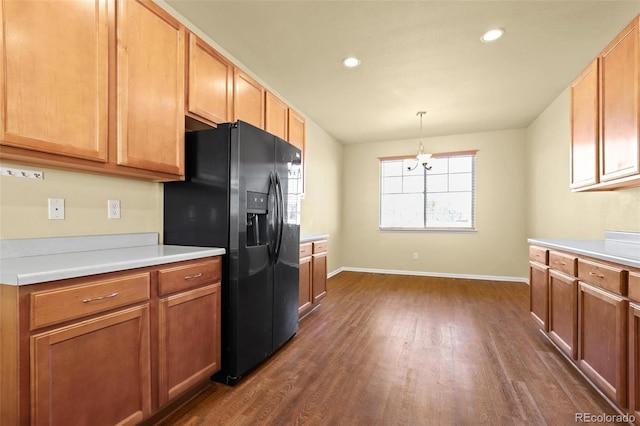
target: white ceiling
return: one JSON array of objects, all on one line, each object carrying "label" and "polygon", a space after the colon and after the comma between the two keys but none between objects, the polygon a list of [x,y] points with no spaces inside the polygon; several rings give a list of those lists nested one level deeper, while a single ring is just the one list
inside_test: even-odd
[{"label": "white ceiling", "polygon": [[[356,143],[417,138],[420,129],[416,111],[425,110],[423,137],[527,127],[569,84],[572,80],[640,10],[640,0],[628,1],[525,1],[521,0],[501,1],[403,1],[316,1],[258,1],[164,0],[287,101],[342,143]],[[506,29],[504,37],[493,43],[482,43],[479,38],[485,31],[496,27]],[[356,69],[346,69],[340,62],[351,54],[363,60]]]}]

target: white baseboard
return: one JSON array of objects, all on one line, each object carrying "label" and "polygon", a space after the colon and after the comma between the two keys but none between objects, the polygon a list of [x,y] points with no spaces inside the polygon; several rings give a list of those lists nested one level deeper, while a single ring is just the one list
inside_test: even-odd
[{"label": "white baseboard", "polygon": [[343,271],[373,273],[399,275],[424,276],[446,278],[451,278],[494,281],[515,282],[519,282],[529,284],[529,279],[521,277],[498,276],[465,274],[440,273],[416,271],[394,270],[348,267],[342,267],[328,274],[328,279]]}]

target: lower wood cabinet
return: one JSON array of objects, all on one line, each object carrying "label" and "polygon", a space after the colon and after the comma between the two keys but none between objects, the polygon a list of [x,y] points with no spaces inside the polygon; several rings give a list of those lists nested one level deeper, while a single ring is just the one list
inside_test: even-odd
[{"label": "lower wood cabinet", "polygon": [[640,303],[629,303],[629,336],[628,345],[629,349],[628,366],[628,394],[629,410],[635,417],[638,422],[640,419]]},{"label": "lower wood cabinet", "polygon": [[577,298],[578,280],[574,277],[559,272],[552,269],[549,273],[549,319],[548,324],[549,330],[549,337],[555,342],[557,346],[573,359],[577,359],[578,329]]},{"label": "lower wood cabinet", "polygon": [[149,304],[142,305],[101,316],[72,325],[37,334],[31,337],[31,425],[68,425],[77,424],[102,426],[137,424],[151,414],[151,403],[149,335]]},{"label": "lower wood cabinet", "polygon": [[548,288],[549,266],[533,261],[529,261],[530,277],[530,312],[533,318],[543,330],[548,331],[548,315],[549,299]]},{"label": "lower wood cabinet", "polygon": [[328,243],[325,239],[321,241],[315,241],[313,244],[312,267],[313,280],[312,281],[312,289],[313,303],[317,303],[326,296],[327,290],[327,249]]},{"label": "lower wood cabinet", "polygon": [[220,368],[220,293],[221,257],[202,259],[33,285],[17,286],[0,285],[0,307],[2,314],[0,325],[0,340],[2,347],[0,358],[0,422],[3,426],[34,425],[132,425],[158,417],[172,408],[171,402],[195,390]]},{"label": "lower wood cabinet", "polygon": [[159,405],[163,406],[195,385],[204,380],[220,369],[220,283],[185,291],[159,300]]},{"label": "lower wood cabinet", "polygon": [[308,313],[312,308],[313,303],[312,290],[312,243],[302,243],[300,246],[299,273],[299,317],[301,317]]},{"label": "lower wood cabinet", "polygon": [[300,244],[300,262],[299,269],[300,273],[299,290],[299,317],[301,318],[319,306],[319,302],[327,295],[327,264],[328,242],[325,238],[320,240],[305,242]]},{"label": "lower wood cabinet", "polygon": [[573,253],[531,245],[530,250],[530,306],[531,314],[537,325],[545,331],[548,337],[582,372],[619,410],[635,416],[636,425],[640,420],[640,269]]},{"label": "lower wood cabinet", "polygon": [[578,303],[578,323],[579,337],[578,364],[581,369],[607,396],[621,407],[627,407],[627,310],[628,302],[623,297],[583,282],[579,282]]}]

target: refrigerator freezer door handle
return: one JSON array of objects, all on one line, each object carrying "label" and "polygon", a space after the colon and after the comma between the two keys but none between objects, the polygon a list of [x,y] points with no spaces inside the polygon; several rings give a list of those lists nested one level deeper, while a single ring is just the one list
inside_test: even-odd
[{"label": "refrigerator freezer door handle", "polygon": [[277,221],[278,225],[277,232],[277,242],[275,254],[275,261],[277,262],[280,253],[284,228],[284,198],[282,190],[282,186],[280,178],[279,173],[276,172],[276,182],[278,205],[278,217]]}]

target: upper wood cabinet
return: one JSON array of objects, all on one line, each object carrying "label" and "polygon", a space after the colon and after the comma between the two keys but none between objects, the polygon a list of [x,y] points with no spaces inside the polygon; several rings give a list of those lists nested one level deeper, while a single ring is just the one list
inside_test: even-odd
[{"label": "upper wood cabinet", "polygon": [[600,180],[604,182],[625,176],[636,175],[640,172],[639,125],[640,71],[640,60],[639,43],[640,33],[638,27],[640,16],[635,18],[603,52],[601,56],[601,134]]},{"label": "upper wood cabinet", "polygon": [[306,135],[305,129],[306,129],[304,117],[290,108],[288,110],[288,142],[295,146],[301,150],[302,178],[302,193],[304,193],[306,184],[305,173],[306,164],[305,145]]},{"label": "upper wood cabinet", "polygon": [[265,93],[265,89],[257,82],[241,70],[235,67],[234,72],[234,117],[233,121],[242,120],[259,128],[264,129]]},{"label": "upper wood cabinet", "polygon": [[88,1],[59,1],[4,1],[0,8],[0,31],[2,35],[2,63],[0,67],[0,118],[2,137],[1,144],[43,152],[55,152],[67,156],[102,162],[107,161],[108,119],[109,8],[114,4],[104,0]]},{"label": "upper wood cabinet", "polygon": [[189,33],[188,62],[187,115],[211,125],[230,121],[232,117],[233,97],[233,65],[221,55],[193,33]]},{"label": "upper wood cabinet", "polygon": [[149,0],[118,0],[118,59],[117,63],[118,89],[117,103],[118,125],[117,139],[118,151],[117,159],[118,164],[177,175],[184,175],[184,116],[185,28],[173,17]]},{"label": "upper wood cabinet", "polygon": [[571,162],[570,166],[571,182],[571,188],[577,188],[598,183],[598,143],[599,139],[598,130],[598,62],[597,58],[571,83]]},{"label": "upper wood cabinet", "polygon": [[304,117],[299,114],[295,111],[289,108],[288,113],[288,142],[300,149],[303,155],[304,160],[305,142],[305,121]]},{"label": "upper wood cabinet", "polygon": [[265,97],[265,130],[270,133],[284,140],[287,140],[288,130],[288,106],[273,94],[267,91]]},{"label": "upper wood cabinet", "polygon": [[635,186],[640,186],[640,46],[639,15],[628,25],[576,79],[571,87],[571,188],[575,190],[599,190]]},{"label": "upper wood cabinet", "polygon": [[181,179],[184,174],[183,163],[185,68],[185,30],[182,25],[150,0],[42,1],[3,1],[0,10],[0,30],[3,34],[0,70],[0,105],[1,125],[0,158],[31,164],[45,164],[49,166],[129,176],[161,181]]},{"label": "upper wood cabinet", "polygon": [[304,119],[253,79],[196,36],[188,32],[180,22],[151,0],[100,0],[28,1],[0,0],[0,61],[0,158],[22,163],[163,181],[179,180],[184,178],[184,135],[187,121],[190,129],[214,126],[218,123],[241,120],[268,131],[294,144],[304,151]]}]

